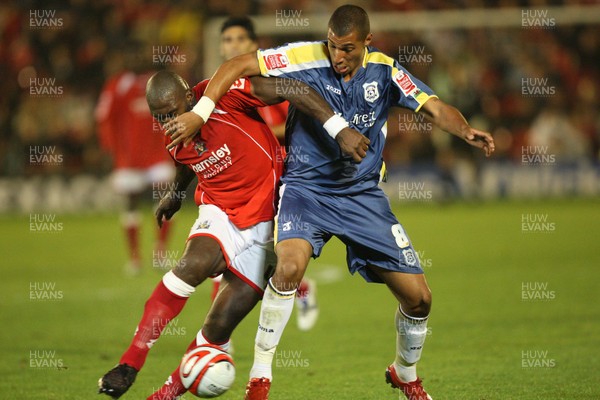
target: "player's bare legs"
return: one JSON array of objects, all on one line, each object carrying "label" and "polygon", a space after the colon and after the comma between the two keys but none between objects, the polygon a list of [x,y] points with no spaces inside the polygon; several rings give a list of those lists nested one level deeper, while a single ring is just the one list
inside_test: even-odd
[{"label": "player's bare legs", "polygon": [[275,250],[278,258],[277,265],[275,272],[271,279],[273,286],[279,291],[288,291],[295,290],[302,280],[312,254],[312,247],[310,243],[303,239],[288,239],[277,243]]},{"label": "player's bare legs", "polygon": [[188,240],[182,257],[172,271],[176,276],[187,284],[195,287],[202,283],[206,278],[219,272],[223,272],[226,268],[226,264],[219,243],[210,237],[206,236],[197,236]]},{"label": "player's bare legs", "polygon": [[100,393],[104,393],[114,398],[120,397],[132,385],[136,375],[144,364],[149,350],[159,337],[167,324],[180,313],[191,294],[195,291],[195,287],[209,276],[225,270],[226,264],[219,244],[212,238],[205,236],[196,236],[188,240],[182,257],[175,268],[171,271],[165,274],[145,304],[144,313],[136,329],[132,343],[122,356],[118,366],[103,376],[99,381]]},{"label": "player's bare legs", "polygon": [[259,324],[255,341],[255,354],[254,363],[250,373],[250,380],[247,386],[246,399],[250,400],[267,398],[272,376],[272,363],[275,351],[293,309],[296,290],[302,279],[313,252],[311,244],[303,239],[287,239],[278,243],[275,248],[278,259],[276,269],[265,290],[260,312]]},{"label": "player's bare legs", "polygon": [[202,331],[203,335],[212,343],[222,343],[228,341],[234,329],[254,307],[260,299],[260,295],[250,286],[234,274],[228,270],[223,274],[223,276],[219,291],[205,319]]},{"label": "player's bare legs", "polygon": [[411,274],[398,272],[371,266],[369,268],[377,273],[392,292],[399,302],[404,312],[414,317],[427,317],[430,311],[432,298],[431,293],[426,281],[424,274]]},{"label": "player's bare legs", "polygon": [[[260,299],[260,295],[246,283],[227,269],[223,275],[219,291],[205,319],[204,325],[196,337],[188,347],[188,350],[204,343],[219,344],[225,351],[229,351],[230,338],[233,331],[242,320],[254,307]],[[169,377],[163,386],[150,396],[147,400],[172,400],[186,392],[179,376],[179,365]]]},{"label": "player's bare legs", "polygon": [[392,292],[399,302],[399,307],[396,311],[395,319],[397,332],[396,356],[393,364],[389,366],[386,372],[386,380],[394,387],[400,388],[408,399],[425,400],[431,399],[423,389],[416,371],[416,364],[420,359],[425,339],[427,335],[427,321],[432,301],[431,292],[427,284],[424,274],[410,274],[387,270],[371,266],[370,269],[380,277]]},{"label": "player's bare legs", "polygon": [[139,371],[143,365],[149,350],[153,343],[157,340],[165,326],[180,312],[190,295],[195,291],[195,287],[204,281],[208,276],[224,270],[226,266],[224,258],[219,245],[214,239],[206,236],[197,236],[188,240],[183,255],[173,270],[165,274],[146,303],[143,315],[131,345],[121,359],[121,363],[125,363],[135,368]]}]

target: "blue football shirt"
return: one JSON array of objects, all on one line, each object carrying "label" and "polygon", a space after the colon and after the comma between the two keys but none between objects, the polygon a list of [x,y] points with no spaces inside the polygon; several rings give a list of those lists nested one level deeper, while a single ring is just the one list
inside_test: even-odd
[{"label": "blue football shirt", "polygon": [[[387,133],[386,123],[389,107],[396,106],[418,111],[428,99],[435,96],[430,88],[414,77],[395,60],[372,47],[367,47],[361,67],[348,83],[332,69],[326,41],[313,42],[295,42],[276,48],[257,51],[261,74],[267,77],[283,77],[296,79],[310,85],[328,102],[334,111],[346,119],[351,127],[369,138],[371,142],[367,155],[360,164],[347,157],[343,157],[336,141],[328,135],[320,123],[290,107],[286,129],[286,141],[288,156],[282,182],[306,185],[319,192],[344,195],[359,193],[378,184],[383,161],[382,154]],[[279,90],[288,90],[282,86]]]}]

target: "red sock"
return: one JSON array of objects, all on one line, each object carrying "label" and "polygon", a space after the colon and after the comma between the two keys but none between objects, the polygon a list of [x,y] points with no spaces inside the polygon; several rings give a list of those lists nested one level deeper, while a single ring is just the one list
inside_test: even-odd
[{"label": "red sock", "polygon": [[309,287],[308,283],[304,280],[303,279],[297,289],[296,295],[298,298],[302,298],[307,296],[307,293],[309,289]]},{"label": "red sock", "polygon": [[[172,400],[179,396],[183,395],[187,390],[183,385],[180,376],[180,366],[178,366],[175,371],[171,374],[167,380],[164,385],[151,395],[147,400]],[[194,338],[188,347],[186,352],[197,346],[196,339]]]},{"label": "red sock", "polygon": [[131,260],[136,261],[140,260],[139,249],[139,224],[131,224],[126,226],[125,226],[128,248]]},{"label": "red sock", "polygon": [[139,371],[142,367],[144,363],[150,348],[159,337],[164,328],[172,319],[178,315],[184,306],[188,298],[176,295],[166,288],[162,280],[161,280],[152,294],[145,304],[144,313],[141,320],[136,329],[133,341],[121,358],[120,363],[124,363],[133,367]]}]

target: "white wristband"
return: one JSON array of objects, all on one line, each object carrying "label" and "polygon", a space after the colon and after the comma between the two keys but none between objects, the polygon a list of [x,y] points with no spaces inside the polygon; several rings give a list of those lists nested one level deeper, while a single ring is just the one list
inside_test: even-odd
[{"label": "white wristband", "polygon": [[349,126],[348,122],[342,117],[337,114],[335,114],[327,120],[323,125],[323,127],[332,138],[335,139],[338,133],[345,128]]},{"label": "white wristband", "polygon": [[203,96],[201,98],[193,108],[192,111],[203,119],[205,123],[209,120],[208,119],[215,107],[215,103],[209,97]]}]

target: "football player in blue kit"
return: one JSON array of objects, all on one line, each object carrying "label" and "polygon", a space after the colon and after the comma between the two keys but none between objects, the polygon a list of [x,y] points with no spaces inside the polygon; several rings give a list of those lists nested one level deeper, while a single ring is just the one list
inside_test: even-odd
[{"label": "football player in blue kit", "polygon": [[[239,56],[223,64],[214,75],[204,95],[192,112],[181,115],[166,129],[176,143],[189,140],[214,109],[214,105],[238,77],[257,75],[294,78],[310,85],[332,106],[336,114],[323,125],[292,108],[288,117],[286,140],[289,155],[282,180],[276,232],[277,267],[264,294],[255,344],[255,357],[246,393],[246,400],[267,400],[272,378],[271,367],[275,351],[293,308],[295,292],[311,258],[317,258],[326,242],[334,235],[346,245],[348,267],[351,273],[357,272],[368,282],[385,283],[399,303],[395,316],[396,336],[396,354],[394,362],[386,368],[386,380],[410,400],[430,400],[416,372],[426,335],[432,296],[410,239],[392,212],[388,199],[378,184],[386,135],[386,122],[389,107],[404,107],[423,114],[440,128],[465,140],[468,144],[483,149],[488,157],[495,149],[491,134],[471,128],[458,110],[438,99],[429,87],[414,77],[395,60],[370,46],[372,37],[368,16],[362,8],[346,4],[336,9],[329,21],[326,42],[298,42]],[[348,124],[359,132],[341,131]]]}]

